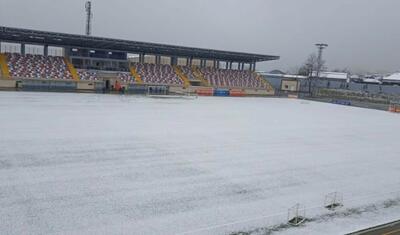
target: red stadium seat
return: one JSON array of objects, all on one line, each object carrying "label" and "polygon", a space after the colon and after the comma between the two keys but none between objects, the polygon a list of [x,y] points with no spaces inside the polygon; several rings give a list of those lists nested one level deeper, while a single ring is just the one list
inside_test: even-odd
[{"label": "red stadium seat", "polygon": [[53,79],[57,80],[72,79],[72,76],[68,69],[63,57],[50,56],[36,55],[24,55],[13,53],[14,54],[6,53],[7,57],[9,70],[12,77],[19,78],[45,79]]}]

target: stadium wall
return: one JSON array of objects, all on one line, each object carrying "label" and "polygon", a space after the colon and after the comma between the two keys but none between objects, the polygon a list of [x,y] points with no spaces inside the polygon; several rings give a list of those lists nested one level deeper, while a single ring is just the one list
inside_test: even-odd
[{"label": "stadium wall", "polygon": [[21,83],[22,83],[21,88],[24,91],[51,91],[70,92],[74,92],[77,90],[77,86],[76,82],[72,81],[65,81],[45,80],[22,80]]},{"label": "stadium wall", "polygon": [[182,87],[170,86],[168,90],[172,93],[181,94],[188,94],[186,93],[196,94],[202,96],[228,96],[235,97],[256,96],[272,96],[275,94],[274,91],[263,90],[251,89],[217,89],[210,87],[199,86],[186,88],[186,89]]},{"label": "stadium wall", "polygon": [[16,82],[15,80],[3,79],[0,78],[0,88],[3,89],[15,89],[16,87]]},{"label": "stadium wall", "polygon": [[77,82],[77,90],[86,91],[95,91],[96,89],[96,83],[92,81],[81,81]]},{"label": "stadium wall", "polygon": [[244,89],[246,96],[271,96],[275,95],[275,92],[272,90],[269,91],[267,90],[248,89]]},{"label": "stadium wall", "polygon": [[28,91],[49,91],[72,92],[104,92],[104,83],[101,81],[85,81],[63,80],[49,80],[27,79],[16,79],[12,80],[6,79],[0,79],[0,90],[8,90],[13,91],[17,90]]},{"label": "stadium wall", "polygon": [[[54,80],[34,79],[30,79],[14,78],[13,80],[5,79],[0,79],[0,89],[5,90],[39,91],[49,91],[72,92],[85,92],[102,93],[106,92],[105,82],[99,81]],[[242,89],[227,88],[225,89],[216,89],[212,87],[196,86],[191,86],[187,88],[179,86],[165,86],[158,84],[150,85],[152,84],[146,84],[142,85],[136,84],[120,83],[124,90],[133,94],[146,94],[148,87],[155,86],[162,87],[168,87],[168,92],[178,94],[195,94],[205,96],[231,96],[235,97],[254,96],[274,96],[274,90]],[[110,79],[111,84],[118,79]]]}]

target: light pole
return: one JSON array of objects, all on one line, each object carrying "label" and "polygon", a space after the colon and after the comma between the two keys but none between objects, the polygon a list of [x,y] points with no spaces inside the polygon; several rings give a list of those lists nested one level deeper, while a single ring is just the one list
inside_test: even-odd
[{"label": "light pole", "polygon": [[92,9],[92,3],[91,1],[87,1],[85,5],[86,13],[87,14],[86,19],[86,36],[91,36],[92,30],[92,20],[93,16]]},{"label": "light pole", "polygon": [[[317,46],[318,50],[317,66],[316,70],[317,69],[315,78],[317,79],[320,77],[320,73],[322,68],[322,58],[323,50],[328,47],[328,44],[323,43],[319,43],[314,45]],[[312,98],[313,96],[313,92],[314,84],[310,84],[313,82],[313,70],[310,77],[309,86],[309,91]]]},{"label": "light pole", "polygon": [[318,43],[320,44],[314,44],[317,46],[318,50],[317,68],[317,72],[316,77],[319,78],[322,67],[322,54],[324,49],[328,47],[328,44]]}]

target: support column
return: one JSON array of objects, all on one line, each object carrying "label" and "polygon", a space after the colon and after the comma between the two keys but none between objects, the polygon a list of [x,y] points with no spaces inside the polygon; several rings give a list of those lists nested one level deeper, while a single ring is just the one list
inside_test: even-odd
[{"label": "support column", "polygon": [[191,58],[187,57],[186,62],[186,66],[190,66],[190,59]]},{"label": "support column", "polygon": [[20,44],[21,46],[20,54],[23,55],[25,55],[25,44]]},{"label": "support column", "polygon": [[2,47],[2,42],[0,40],[0,53],[2,53],[2,48],[1,45]]},{"label": "support column", "polygon": [[48,56],[48,45],[44,45],[44,46],[43,50],[44,48],[43,52],[44,56]]},{"label": "support column", "polygon": [[216,60],[213,60],[213,67],[216,68],[217,67]]},{"label": "support column", "polygon": [[241,70],[241,63],[239,61],[238,66],[238,68],[236,69]]},{"label": "support column", "polygon": [[221,61],[217,60],[217,69],[221,68],[220,67],[220,62]]},{"label": "support column", "polygon": [[171,65],[173,66],[177,65],[177,59],[178,61],[177,57],[171,57]]},{"label": "support column", "polygon": [[140,53],[139,56],[139,63],[144,63],[145,54],[144,53]]},{"label": "support column", "polygon": [[63,56],[67,58],[69,58],[70,57],[71,49],[70,47],[64,47],[63,50]]},{"label": "support column", "polygon": [[226,61],[226,65],[225,68],[228,69],[229,67],[229,63],[230,62]]},{"label": "support column", "polygon": [[157,55],[155,57],[155,63],[157,64],[161,64],[161,56]]},{"label": "support column", "polygon": [[229,69],[232,69],[233,62],[231,60],[229,63]]},{"label": "support column", "polygon": [[256,62],[254,62],[253,67],[253,71],[256,71]]}]

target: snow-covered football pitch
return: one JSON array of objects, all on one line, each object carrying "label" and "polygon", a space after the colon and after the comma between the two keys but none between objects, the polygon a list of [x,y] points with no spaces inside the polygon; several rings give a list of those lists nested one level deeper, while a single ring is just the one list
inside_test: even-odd
[{"label": "snow-covered football pitch", "polygon": [[[155,99],[143,97],[110,95],[46,93],[0,92],[0,234],[228,234],[239,231],[247,231],[259,234],[275,231],[279,234],[340,234],[400,218],[399,194],[400,188],[400,114],[291,99],[257,98],[224,98],[202,97],[193,100],[177,99]],[[288,209],[297,203],[304,205],[309,222],[298,228],[285,227]],[[326,194],[339,191],[343,196],[343,207],[334,212],[322,209]]]}]

